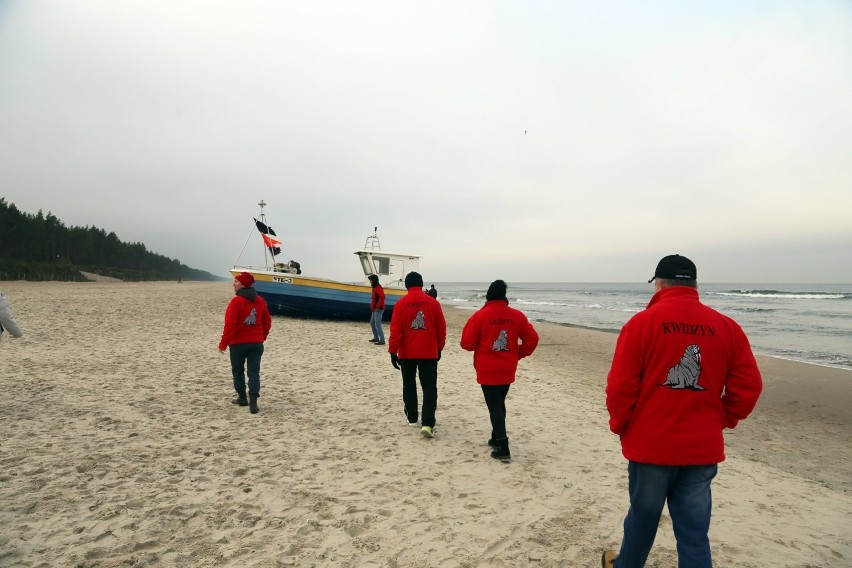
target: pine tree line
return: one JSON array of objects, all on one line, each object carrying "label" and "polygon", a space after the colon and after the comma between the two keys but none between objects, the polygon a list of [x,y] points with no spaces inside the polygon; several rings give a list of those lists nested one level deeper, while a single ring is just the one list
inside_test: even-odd
[{"label": "pine tree line", "polygon": [[49,212],[45,216],[40,209],[35,215],[23,212],[0,197],[0,280],[86,280],[79,274],[80,270],[127,280],[214,280],[218,278],[207,272],[190,268],[173,259],[148,251],[143,243],[124,243],[115,234],[96,227],[67,227],[55,216]]}]

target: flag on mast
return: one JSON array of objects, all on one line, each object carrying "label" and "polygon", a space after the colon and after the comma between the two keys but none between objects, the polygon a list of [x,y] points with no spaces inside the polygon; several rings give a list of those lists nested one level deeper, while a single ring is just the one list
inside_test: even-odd
[{"label": "flag on mast", "polygon": [[276,238],[276,234],[273,229],[255,218],[256,227],[261,234],[265,244],[273,257],[281,253],[281,248],[282,242]]}]

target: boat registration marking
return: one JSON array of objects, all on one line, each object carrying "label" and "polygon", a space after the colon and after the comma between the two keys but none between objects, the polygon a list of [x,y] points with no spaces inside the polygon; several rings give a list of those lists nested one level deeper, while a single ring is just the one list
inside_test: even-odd
[{"label": "boat registration marking", "polygon": [[288,284],[292,284],[292,278],[286,277],[282,277],[274,276],[273,275],[272,280],[276,282]]}]

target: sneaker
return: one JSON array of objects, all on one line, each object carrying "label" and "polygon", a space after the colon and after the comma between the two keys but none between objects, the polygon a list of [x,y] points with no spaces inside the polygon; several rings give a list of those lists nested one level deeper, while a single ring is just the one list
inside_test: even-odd
[{"label": "sneaker", "polygon": [[370,339],[369,342],[373,343],[377,343],[378,341],[378,339]]},{"label": "sneaker", "polygon": [[603,551],[601,558],[601,564],[602,568],[613,568],[614,564],[614,560],[617,558],[617,554],[612,551]]},{"label": "sneaker", "polygon": [[425,437],[430,438],[434,438],[434,436],[433,427],[427,426],[423,426],[421,429],[421,434]]},{"label": "sneaker", "polygon": [[385,341],[377,341],[376,340],[375,345],[385,345]]},{"label": "sneaker", "polygon": [[411,426],[418,426],[420,424],[419,421],[415,421],[413,422],[408,422],[408,425]]},{"label": "sneaker", "polygon": [[493,438],[491,438],[487,441],[487,445],[493,449],[499,448],[498,447],[498,446],[496,442],[495,442]]}]

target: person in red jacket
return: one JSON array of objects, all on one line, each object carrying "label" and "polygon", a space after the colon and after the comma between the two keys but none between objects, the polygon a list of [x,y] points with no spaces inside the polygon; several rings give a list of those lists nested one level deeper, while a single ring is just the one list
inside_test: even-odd
[{"label": "person in red jacket", "polygon": [[511,459],[505,423],[506,413],[505,400],[511,385],[514,381],[519,360],[532,354],[537,346],[539,339],[537,332],[522,312],[510,307],[506,294],[508,285],[502,280],[496,280],[488,287],[485,305],[470,317],[463,329],[460,344],[463,349],[474,352],[473,364],[476,371],[476,378],[481,387],[490,417],[492,430],[488,445],[493,448],[491,457],[507,462]]},{"label": "person in red jacket", "polygon": [[[237,396],[232,402],[241,406],[249,406],[252,414],[259,412],[257,401],[260,391],[260,366],[264,345],[271,328],[271,318],[265,300],[259,296],[253,287],[254,277],[249,273],[243,272],[234,277],[233,286],[236,295],[230,302],[226,310],[223,332],[218,348],[222,354],[229,348],[233,383]],[[248,374],[248,399],[246,395],[245,374]]]},{"label": "person in red jacket", "polygon": [[369,341],[377,345],[385,345],[385,339],[382,324],[382,319],[385,308],[385,293],[383,288],[380,284],[378,275],[372,274],[368,276],[372,288],[371,295],[371,303],[370,307],[371,313],[371,319],[370,323],[374,338]]},{"label": "person in red jacket", "polygon": [[664,503],[668,505],[677,545],[679,567],[711,568],[711,554],[708,536],[711,513],[711,482],[717,472],[717,464],[725,460],[723,428],[733,428],[753,411],[762,389],[762,378],[746,335],[735,321],[699,301],[695,263],[678,254],[661,258],[654,272],[655,292],[646,309],[633,316],[620,331],[607,380],[606,397],[610,430],[620,437],[623,455],[628,461],[628,488],[630,507],[624,520],[624,532],[620,552],[604,551],[601,560],[603,567],[631,568],[643,566],[652,547]]},{"label": "person in red jacket", "polygon": [[414,271],[405,276],[406,295],[397,301],[392,312],[388,349],[393,367],[402,371],[404,412],[410,425],[416,426],[418,419],[418,396],[416,382],[418,371],[423,394],[422,409],[420,416],[422,425],[421,432],[424,437],[434,438],[435,416],[437,405],[437,366],[446,343],[446,323],[440,302],[424,293],[422,276]]}]

